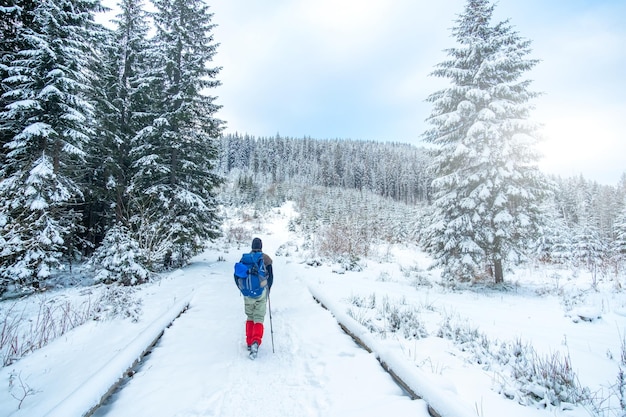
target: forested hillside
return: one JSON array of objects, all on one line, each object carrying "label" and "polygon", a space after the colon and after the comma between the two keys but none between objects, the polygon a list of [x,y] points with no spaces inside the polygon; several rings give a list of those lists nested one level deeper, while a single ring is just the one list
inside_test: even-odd
[{"label": "forested hillside", "polygon": [[[218,166],[230,183],[222,192],[222,200],[233,205],[249,203],[276,205],[287,199],[296,199],[303,214],[303,223],[318,222],[316,227],[304,227],[303,231],[317,229],[323,241],[333,229],[333,236],[344,236],[346,241],[336,253],[342,257],[363,255],[368,245],[354,245],[347,236],[352,236],[352,241],[369,242],[373,240],[420,242],[422,229],[429,223],[432,157],[426,149],[406,144],[282,137],[262,138],[236,134],[224,136],[221,141]],[[626,255],[626,176],[616,188],[577,177],[570,178],[550,177],[551,189],[542,204],[542,222],[540,230],[527,244],[524,256],[518,262],[552,262],[584,267],[603,276],[617,275],[623,268]],[[389,222],[384,233],[370,224],[383,224],[382,216]],[[397,214],[385,216],[386,211]]]},{"label": "forested hillside", "polygon": [[389,143],[358,141],[341,139],[329,140],[318,140],[310,138],[299,139],[277,136],[271,138],[255,137],[248,135],[228,134],[222,138],[219,166],[226,173],[236,170],[253,174],[258,178],[274,183],[283,182],[294,182],[310,186],[341,187],[359,190],[368,190],[384,197],[389,197],[395,200],[413,204],[428,201],[431,178],[428,152],[424,149],[401,143]]}]

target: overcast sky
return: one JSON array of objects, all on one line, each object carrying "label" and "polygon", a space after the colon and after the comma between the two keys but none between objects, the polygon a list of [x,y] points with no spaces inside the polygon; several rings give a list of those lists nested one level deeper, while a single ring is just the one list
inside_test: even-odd
[{"label": "overcast sky", "polygon": [[[217,116],[228,123],[226,132],[247,133],[256,136],[275,136],[354,139],[407,142],[419,145],[432,106],[424,101],[429,94],[447,85],[447,81],[428,76],[435,66],[447,57],[443,49],[457,46],[450,30],[458,14],[463,12],[466,0],[207,0],[213,14],[215,41],[220,44],[213,64],[223,67],[218,78],[223,84],[213,92],[222,108]],[[614,186],[626,169],[626,95],[626,0],[499,0],[494,13],[494,23],[508,18],[521,36],[532,41],[533,53],[528,57],[542,60],[525,78],[533,80],[532,89],[544,93],[536,101],[533,119],[544,124],[541,168],[546,172],[566,176],[582,174],[586,178]]]}]

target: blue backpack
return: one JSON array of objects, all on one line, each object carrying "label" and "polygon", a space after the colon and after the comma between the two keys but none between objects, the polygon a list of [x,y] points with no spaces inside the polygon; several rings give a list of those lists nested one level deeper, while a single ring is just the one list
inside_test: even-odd
[{"label": "blue backpack", "polygon": [[267,285],[266,269],[263,258],[263,252],[252,252],[243,254],[240,262],[236,263],[234,267],[234,278],[239,289],[244,296],[256,298],[262,295],[263,290]]}]

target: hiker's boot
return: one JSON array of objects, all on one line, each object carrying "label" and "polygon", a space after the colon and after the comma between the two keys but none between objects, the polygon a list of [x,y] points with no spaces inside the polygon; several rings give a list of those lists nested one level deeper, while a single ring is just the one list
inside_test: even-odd
[{"label": "hiker's boot", "polygon": [[250,347],[250,351],[249,356],[251,360],[257,359],[256,358],[258,354],[258,348],[259,346],[257,342],[253,342],[251,346]]}]

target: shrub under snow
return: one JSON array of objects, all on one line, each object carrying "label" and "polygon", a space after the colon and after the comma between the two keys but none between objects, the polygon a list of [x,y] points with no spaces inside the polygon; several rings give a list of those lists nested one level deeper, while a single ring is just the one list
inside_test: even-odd
[{"label": "shrub under snow", "polygon": [[149,277],[150,273],[143,264],[145,258],[139,245],[124,226],[119,225],[110,229],[107,233],[102,243],[95,252],[91,260],[91,264],[97,271],[95,278],[96,281],[107,283],[118,283],[124,285],[136,285],[147,281]]}]

